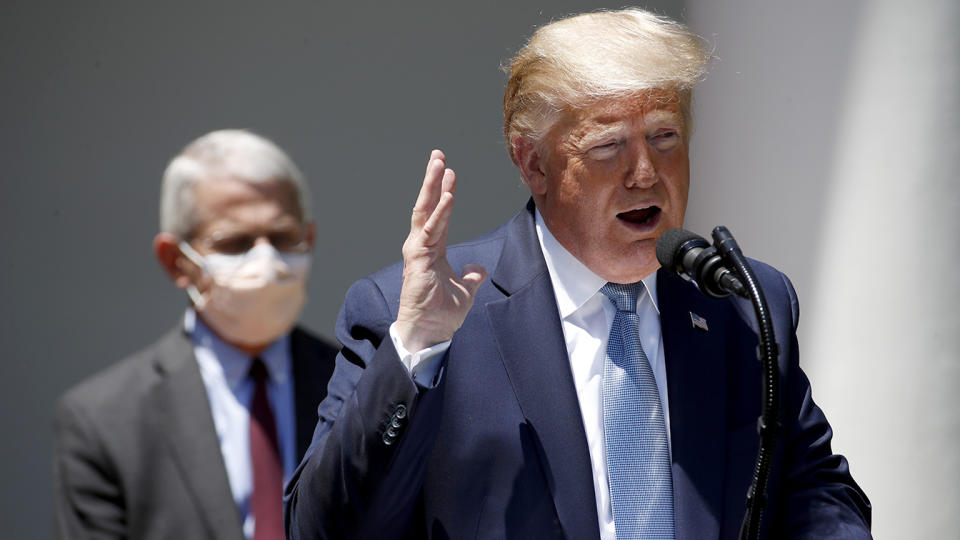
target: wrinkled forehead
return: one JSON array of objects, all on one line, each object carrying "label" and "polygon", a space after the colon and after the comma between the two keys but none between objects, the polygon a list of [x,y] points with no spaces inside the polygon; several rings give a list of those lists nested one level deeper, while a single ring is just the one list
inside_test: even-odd
[{"label": "wrinkled forehead", "polygon": [[658,89],[628,96],[602,98],[585,105],[560,111],[553,125],[549,130],[547,140],[558,142],[562,140],[580,139],[602,131],[641,127],[649,125],[664,125],[686,133],[687,117],[683,100],[677,92]]},{"label": "wrinkled forehead", "polygon": [[269,216],[276,218],[291,218],[297,221],[302,221],[302,212],[299,205],[295,186],[289,180],[248,181],[233,177],[211,177],[198,182],[194,185],[194,194],[196,205],[197,219],[199,223],[224,220],[228,221],[236,220],[238,215],[250,215],[254,212],[264,217]]}]

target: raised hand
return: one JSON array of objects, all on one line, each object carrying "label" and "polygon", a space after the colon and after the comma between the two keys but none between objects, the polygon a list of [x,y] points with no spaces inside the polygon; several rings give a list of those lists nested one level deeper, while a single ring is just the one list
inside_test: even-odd
[{"label": "raised hand", "polygon": [[457,179],[453,170],[446,168],[445,155],[438,149],[431,153],[421,189],[412,213],[410,233],[404,243],[402,251],[404,262],[403,280],[396,329],[406,349],[413,352],[450,339],[463,322],[474,301],[477,289],[486,278],[486,272],[480,265],[468,264],[458,273],[453,270],[446,258],[446,242]]}]

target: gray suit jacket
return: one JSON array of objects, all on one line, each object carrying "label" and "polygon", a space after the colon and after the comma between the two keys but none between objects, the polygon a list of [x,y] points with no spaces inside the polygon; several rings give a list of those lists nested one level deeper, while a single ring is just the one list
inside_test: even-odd
[{"label": "gray suit jacket", "polygon": [[[67,539],[110,538],[195,540],[199,539],[243,539],[240,517],[232,496],[207,397],[189,337],[178,327],[149,347],[73,388],[58,403],[55,418],[54,510],[54,537]],[[297,328],[291,333],[298,459],[305,453],[317,421],[317,406],[326,394],[326,386],[333,369],[337,349]]]}]

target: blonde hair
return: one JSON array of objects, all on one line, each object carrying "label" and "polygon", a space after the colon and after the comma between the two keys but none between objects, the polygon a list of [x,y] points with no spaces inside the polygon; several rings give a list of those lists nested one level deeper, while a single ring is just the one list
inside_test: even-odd
[{"label": "blonde hair", "polygon": [[562,111],[581,108],[604,98],[624,97],[655,89],[671,90],[679,99],[685,122],[689,126],[691,90],[705,75],[711,55],[702,39],[680,23],[637,8],[587,13],[555,21],[538,29],[512,60],[507,70],[510,75],[504,97],[504,133],[511,158],[516,162],[512,141],[519,136],[538,144]]},{"label": "blonde hair", "polygon": [[308,188],[301,172],[286,153],[270,140],[246,130],[230,129],[210,132],[191,142],[170,162],[163,175],[160,208],[160,231],[172,233],[183,239],[188,239],[198,223],[195,195],[196,183],[218,178],[233,178],[252,183],[276,181],[288,182],[294,189],[296,200],[302,221],[306,224],[311,219],[310,196]]}]

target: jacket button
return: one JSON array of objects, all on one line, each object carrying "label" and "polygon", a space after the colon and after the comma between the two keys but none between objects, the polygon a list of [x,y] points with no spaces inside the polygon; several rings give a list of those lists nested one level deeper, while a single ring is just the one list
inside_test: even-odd
[{"label": "jacket button", "polygon": [[386,433],[384,433],[382,437],[382,441],[385,445],[389,446],[393,444],[395,440]]},{"label": "jacket button", "polygon": [[407,407],[403,404],[398,404],[395,409],[394,416],[398,419],[404,419],[407,415]]},{"label": "jacket button", "polygon": [[398,419],[395,416],[390,425],[392,429],[393,428],[399,428],[402,426],[402,422]]}]

